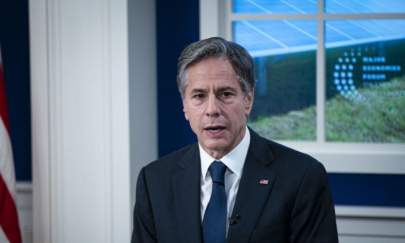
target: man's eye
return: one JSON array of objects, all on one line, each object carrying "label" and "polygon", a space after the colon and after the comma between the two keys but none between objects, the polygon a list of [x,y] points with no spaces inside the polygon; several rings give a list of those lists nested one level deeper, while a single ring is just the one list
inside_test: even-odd
[{"label": "man's eye", "polygon": [[195,99],[200,99],[204,98],[205,95],[201,93],[197,93],[199,94],[195,94],[191,97]]},{"label": "man's eye", "polygon": [[222,92],[221,96],[225,98],[231,97],[233,94],[232,92],[226,91],[224,92]]}]

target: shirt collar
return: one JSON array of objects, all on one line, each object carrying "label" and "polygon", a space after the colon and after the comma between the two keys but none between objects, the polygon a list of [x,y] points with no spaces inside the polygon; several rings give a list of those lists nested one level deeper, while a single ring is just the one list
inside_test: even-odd
[{"label": "shirt collar", "polygon": [[[248,128],[246,126],[245,134],[243,138],[239,144],[232,150],[227,154],[218,160],[224,163],[231,172],[236,174],[239,178],[241,176],[244,164],[247,154],[250,142],[250,133]],[[204,179],[207,174],[208,169],[212,162],[217,160],[211,156],[202,148],[201,144],[199,144],[199,148],[201,164],[201,172]]]}]

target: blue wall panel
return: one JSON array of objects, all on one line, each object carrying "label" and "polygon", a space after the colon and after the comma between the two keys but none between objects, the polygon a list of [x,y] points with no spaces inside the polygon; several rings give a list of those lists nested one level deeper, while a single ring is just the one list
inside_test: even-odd
[{"label": "blue wall panel", "polygon": [[158,85],[158,123],[159,145],[159,155],[162,156],[194,141],[195,137],[184,117],[182,110],[182,105],[180,96],[177,90],[176,80],[177,66],[177,59],[181,51],[190,43],[199,40],[199,1],[179,0],[168,1],[162,0],[157,0],[157,53]]},{"label": "blue wall panel", "polygon": [[332,173],[328,175],[330,181],[335,204],[353,206],[353,205],[360,206],[378,206],[401,207],[405,207],[405,194],[404,190],[405,182],[405,175],[370,174],[342,174]]},{"label": "blue wall panel", "polygon": [[31,139],[30,92],[29,54],[28,4],[28,0],[19,0],[17,1],[2,1],[0,7],[0,39],[5,76],[6,92],[11,131],[10,131],[16,171],[16,176],[18,181],[31,181]]}]

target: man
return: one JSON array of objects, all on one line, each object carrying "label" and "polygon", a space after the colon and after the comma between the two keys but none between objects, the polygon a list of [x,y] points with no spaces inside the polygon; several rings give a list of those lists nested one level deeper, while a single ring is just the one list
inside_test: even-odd
[{"label": "man", "polygon": [[326,173],[322,165],[311,157],[263,138],[247,128],[247,120],[253,104],[255,83],[254,78],[253,61],[249,54],[238,44],[215,37],[196,42],[185,48],[179,58],[177,83],[182,98],[184,115],[198,139],[198,143],[191,145],[151,163],[142,169],[138,177],[132,242],[137,243],[232,243],[263,242],[280,243],[287,242],[296,243],[317,242],[332,243],[337,242],[335,215]]}]

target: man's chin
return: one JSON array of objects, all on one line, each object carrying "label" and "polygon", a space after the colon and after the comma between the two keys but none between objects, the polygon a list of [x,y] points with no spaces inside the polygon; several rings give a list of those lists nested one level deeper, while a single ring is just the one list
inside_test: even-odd
[{"label": "man's chin", "polygon": [[204,141],[206,142],[202,144],[205,149],[205,150],[212,151],[221,151],[226,150],[226,147],[228,147],[228,143],[223,139],[215,139],[217,140],[209,141]]}]

